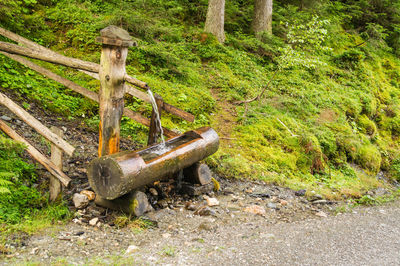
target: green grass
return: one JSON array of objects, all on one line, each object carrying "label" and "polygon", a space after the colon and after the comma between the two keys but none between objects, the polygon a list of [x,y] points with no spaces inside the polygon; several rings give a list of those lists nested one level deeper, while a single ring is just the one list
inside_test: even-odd
[{"label": "green grass", "polygon": [[[294,6],[276,2],[274,14],[274,35],[257,39],[250,33],[251,4],[234,0],[226,4],[226,42],[222,46],[210,35],[202,31],[207,1],[193,3],[181,0],[166,1],[124,2],[73,1],[63,0],[56,3],[38,3],[12,25],[0,19],[0,24],[66,55],[98,63],[100,56],[100,46],[94,42],[99,30],[110,24],[122,25],[138,42],[139,46],[130,48],[126,68],[128,73],[148,83],[153,91],[161,95],[165,101],[195,115],[197,121],[190,123],[163,113],[162,124],[169,128],[184,131],[206,125],[212,125],[222,138],[220,150],[207,161],[218,174],[227,178],[260,180],[296,189],[305,188],[335,199],[345,196],[360,197],[367,191],[380,186],[387,186],[374,177],[380,171],[384,171],[388,178],[399,179],[400,91],[400,61],[393,49],[380,39],[383,35],[376,34],[373,39],[352,29],[347,14],[338,3],[319,3],[318,9],[306,8],[300,11]],[[48,80],[0,55],[0,86],[13,91],[27,102],[36,101],[48,110],[67,115],[65,119],[84,119],[94,130],[98,124],[97,105],[56,83]],[[74,70],[42,64],[58,73],[94,91],[98,91],[99,83]],[[326,32],[323,43],[316,43],[316,39],[307,38],[304,46],[294,42],[308,34],[301,26],[311,22],[316,13],[320,17],[316,20]],[[146,141],[147,128],[125,118],[122,122],[122,134],[143,145]],[[284,59],[285,51],[293,51],[297,55],[285,59],[286,67],[277,73],[261,100],[245,105],[235,105],[234,102],[255,97],[269,81]],[[150,117],[151,106],[131,97],[126,97],[126,107]],[[33,18],[37,19],[36,27],[21,27]],[[289,31],[295,36],[293,41],[286,36]]]}]

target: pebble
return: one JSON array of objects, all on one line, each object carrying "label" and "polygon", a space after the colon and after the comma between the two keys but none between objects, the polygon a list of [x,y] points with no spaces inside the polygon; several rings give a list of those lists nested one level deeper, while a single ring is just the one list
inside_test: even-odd
[{"label": "pebble", "polygon": [[87,190],[83,190],[79,193],[82,195],[88,196],[87,197],[89,200],[90,201],[94,200],[96,196],[94,192],[92,191]]},{"label": "pebble", "polygon": [[132,245],[128,246],[128,247],[125,253],[126,255],[131,254],[139,250],[139,247],[135,245]]},{"label": "pebble", "polygon": [[5,115],[4,115],[0,117],[2,120],[6,121],[10,121],[13,120],[9,117]]},{"label": "pebble", "polygon": [[275,203],[269,202],[268,204],[267,202],[267,207],[273,209],[277,209],[277,204]]},{"label": "pebble", "polygon": [[311,203],[313,204],[326,204],[331,203],[329,201],[325,200],[316,200]]},{"label": "pebble", "polygon": [[280,204],[283,206],[284,206],[288,205],[288,201],[284,200],[280,200]]},{"label": "pebble", "polygon": [[215,198],[207,198],[206,201],[207,201],[207,205],[211,207],[213,206],[217,206],[219,205],[219,201]]},{"label": "pebble", "polygon": [[207,206],[203,206],[201,207],[194,212],[195,215],[205,216],[214,215],[216,214],[215,211],[214,211]]},{"label": "pebble", "polygon": [[96,225],[99,220],[97,217],[95,218],[94,218],[89,221],[89,225],[94,226]]},{"label": "pebble", "polygon": [[154,188],[150,188],[149,191],[153,196],[158,196],[158,193],[156,189]]},{"label": "pebble", "polygon": [[247,207],[243,210],[246,212],[252,213],[257,215],[261,215],[262,216],[266,214],[266,212],[264,208],[258,205],[252,205]]},{"label": "pebble", "polygon": [[297,196],[304,196],[306,192],[306,190],[304,189],[302,189],[295,192],[296,197]]},{"label": "pebble", "polygon": [[315,213],[315,215],[323,218],[327,218],[328,217],[326,213],[322,211],[318,211],[320,212]]},{"label": "pebble", "polygon": [[89,201],[88,196],[76,193],[73,196],[73,201],[74,205],[77,209],[81,209],[86,207],[89,203]]},{"label": "pebble", "polygon": [[316,194],[311,197],[311,201],[313,201],[322,200],[323,198],[321,195],[317,194]]}]

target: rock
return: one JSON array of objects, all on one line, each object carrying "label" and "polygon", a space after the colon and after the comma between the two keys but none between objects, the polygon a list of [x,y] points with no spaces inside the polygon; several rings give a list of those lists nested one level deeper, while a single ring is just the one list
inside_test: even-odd
[{"label": "rock", "polygon": [[13,120],[9,117],[5,115],[1,116],[0,119],[1,119],[5,121],[9,121]]},{"label": "rock", "polygon": [[328,217],[326,213],[322,211],[318,211],[320,212],[315,213],[315,215],[321,217],[325,218]]},{"label": "rock", "polygon": [[200,195],[208,193],[212,191],[214,187],[213,183],[211,183],[204,185],[194,185],[186,182],[182,182],[182,186],[180,190],[180,193],[189,195],[190,196],[200,196]]},{"label": "rock", "polygon": [[94,200],[96,196],[94,192],[92,191],[87,190],[83,190],[79,193],[86,196],[87,196],[87,197],[89,200],[90,201]]},{"label": "rock", "polygon": [[82,194],[75,193],[73,196],[73,201],[74,205],[77,209],[81,209],[86,207],[89,203],[89,200],[87,196]]},{"label": "rock", "polygon": [[30,253],[32,255],[34,255],[38,253],[39,249],[40,248],[36,247],[35,248],[34,247]]},{"label": "rock", "polygon": [[250,194],[249,195],[249,196],[259,198],[269,198],[272,196],[268,193],[252,193]]},{"label": "rock", "polygon": [[297,196],[304,196],[306,192],[306,190],[304,189],[302,189],[295,192],[296,197]]},{"label": "rock", "polygon": [[268,202],[270,203],[267,203],[267,207],[273,209],[278,209],[277,206],[277,204],[272,202]]},{"label": "rock", "polygon": [[288,201],[284,200],[280,200],[280,204],[283,206],[284,206],[288,205]]},{"label": "rock", "polygon": [[219,205],[219,201],[215,198],[207,198],[206,201],[207,201],[207,205],[211,207],[213,206],[217,206]]},{"label": "rock", "polygon": [[207,206],[203,206],[199,208],[193,213],[196,215],[205,216],[214,215],[216,214],[215,211],[214,211]]},{"label": "rock", "polygon": [[311,203],[313,204],[329,204],[332,202],[325,200],[316,200]]},{"label": "rock", "polygon": [[164,238],[170,238],[171,234],[167,233],[163,233],[162,236]]},{"label": "rock", "polygon": [[244,212],[252,213],[258,215],[264,216],[266,213],[265,209],[262,207],[258,205],[253,205],[246,207],[244,210]]},{"label": "rock", "polygon": [[99,220],[97,217],[95,218],[94,218],[89,221],[89,225],[94,226],[96,225]]},{"label": "rock", "polygon": [[82,231],[79,231],[73,234],[76,236],[80,236],[84,234],[86,232]]},{"label": "rock", "polygon": [[210,231],[214,229],[213,228],[210,224],[211,223],[205,222],[204,222],[200,224],[198,228],[200,230]]},{"label": "rock", "polygon": [[190,202],[186,202],[185,205],[185,207],[187,210],[194,211],[198,208],[194,203]]},{"label": "rock", "polygon": [[150,188],[149,191],[153,196],[158,196],[158,193],[156,189],[154,188]]},{"label": "rock", "polygon": [[138,247],[134,245],[130,245],[130,247],[129,245],[125,253],[126,255],[131,254],[139,250],[139,247]]},{"label": "rock", "polygon": [[375,191],[374,193],[376,195],[374,196],[381,197],[385,195],[388,194],[388,191],[385,189],[381,187],[378,187]]},{"label": "rock", "polygon": [[310,201],[314,202],[312,201],[322,200],[323,198],[321,195],[317,194],[316,194],[312,196],[310,200]]}]

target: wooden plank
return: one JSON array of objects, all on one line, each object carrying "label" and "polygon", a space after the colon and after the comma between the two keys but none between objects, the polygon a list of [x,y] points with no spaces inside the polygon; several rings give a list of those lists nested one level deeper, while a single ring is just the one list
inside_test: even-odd
[{"label": "wooden plank", "polygon": [[71,179],[60,170],[59,170],[57,166],[52,163],[48,158],[41,153],[22,137],[19,135],[10,127],[2,120],[0,118],[0,129],[4,131],[8,136],[15,140],[23,143],[27,146],[26,151],[37,161],[41,164],[53,175],[66,187],[68,187],[70,182],[71,182]]},{"label": "wooden plank", "polygon": [[150,89],[149,88],[148,84],[144,82],[132,77],[127,74],[125,74],[124,79],[126,81],[140,88],[146,89]]},{"label": "wooden plank", "polygon": [[0,41],[0,50],[8,53],[21,55],[32,58],[42,60],[48,62],[62,65],[77,69],[81,69],[93,72],[99,72],[100,65],[90,62],[68,57],[53,53],[44,53],[35,49],[23,47],[18,45]]},{"label": "wooden plank", "polygon": [[[58,199],[61,192],[62,190],[61,183],[58,179],[53,176],[50,177],[49,192],[50,196],[49,197],[50,201],[54,201]],[[51,146],[51,162],[53,162],[56,167],[61,171],[62,171],[63,164],[62,160],[63,160],[63,151],[53,144]],[[63,136],[63,130],[58,128],[52,125],[51,129],[55,134],[62,138]]]},{"label": "wooden plank", "polygon": [[73,152],[74,152],[75,148],[67,142],[55,134],[49,129],[22,108],[16,104],[4,94],[0,92],[0,104],[2,104],[33,128],[44,137],[51,142],[61,149],[69,155],[72,156]]}]

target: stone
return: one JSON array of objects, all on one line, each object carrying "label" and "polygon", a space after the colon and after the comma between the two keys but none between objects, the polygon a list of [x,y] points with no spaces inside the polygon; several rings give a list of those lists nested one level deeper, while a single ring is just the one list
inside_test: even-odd
[{"label": "stone", "polygon": [[273,209],[277,209],[277,204],[272,202],[268,202],[270,203],[267,203],[267,207]]},{"label": "stone", "polygon": [[82,190],[80,193],[80,194],[85,195],[86,195],[89,200],[90,201],[94,200],[96,196],[94,192],[92,191],[86,190]]},{"label": "stone", "polygon": [[207,201],[207,205],[211,207],[213,206],[217,206],[219,205],[219,201],[215,198],[207,198],[206,201]]},{"label": "stone", "polygon": [[295,196],[304,196],[306,194],[306,190],[304,189],[300,189],[302,190],[295,191]]},{"label": "stone", "polygon": [[323,218],[327,218],[328,217],[326,213],[322,211],[318,211],[320,212],[315,213],[315,215]]},{"label": "stone", "polygon": [[73,196],[73,201],[74,205],[77,209],[81,209],[86,207],[89,203],[89,200],[87,196],[86,195],[78,194],[80,193],[75,193]]},{"label": "stone", "polygon": [[253,205],[246,207],[244,210],[244,212],[252,213],[258,215],[264,216],[266,213],[265,209],[262,207],[258,205]]},{"label": "stone", "polygon": [[203,206],[199,208],[193,213],[196,215],[204,216],[215,215],[215,211],[214,211],[207,206]]},{"label": "stone", "polygon": [[283,206],[284,206],[288,205],[288,201],[284,200],[280,200],[280,204]]},{"label": "stone", "polygon": [[249,195],[249,196],[259,198],[269,198],[272,196],[268,193],[252,193],[250,194]]},{"label": "stone", "polygon": [[149,190],[150,194],[152,194],[154,196],[158,196],[158,193],[156,189],[154,188],[150,188]]},{"label": "stone", "polygon": [[190,202],[186,202],[185,205],[185,207],[187,210],[194,211],[198,208],[194,203]]},{"label": "stone", "polygon": [[332,202],[325,200],[316,200],[311,203],[313,204],[329,204]]},{"label": "stone", "polygon": [[139,247],[135,245],[129,245],[125,253],[127,255],[131,254],[139,250]]},{"label": "stone", "polygon": [[321,195],[317,194],[316,194],[312,196],[310,200],[311,201],[313,201],[322,200],[323,198]]},{"label": "stone", "polygon": [[96,225],[99,220],[96,216],[95,218],[94,218],[89,221],[89,225],[94,226]]},{"label": "stone", "polygon": [[0,119],[1,119],[5,121],[9,121],[13,120],[9,117],[5,115],[1,116]]}]

